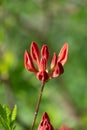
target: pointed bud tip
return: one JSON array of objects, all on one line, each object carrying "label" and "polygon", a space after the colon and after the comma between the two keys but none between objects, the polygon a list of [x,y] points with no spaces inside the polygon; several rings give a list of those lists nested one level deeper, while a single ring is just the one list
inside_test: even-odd
[{"label": "pointed bud tip", "polygon": [[25,49],[24,55],[28,53],[27,49],[26,51]]},{"label": "pointed bud tip", "polygon": [[48,115],[45,111],[43,114],[43,117],[48,118]]},{"label": "pointed bud tip", "polygon": [[42,118],[40,124],[38,128],[38,130],[54,130],[54,129],[51,123],[50,124],[50,120],[48,115],[45,111],[42,116]]},{"label": "pointed bud tip", "polygon": [[45,71],[46,69],[46,60],[43,56],[40,61],[39,70],[40,71]]},{"label": "pointed bud tip", "polygon": [[42,57],[45,57],[48,62],[49,54],[49,50],[47,45],[45,43],[42,47],[41,52]]},{"label": "pointed bud tip", "polygon": [[60,62],[63,66],[65,64],[68,58],[68,43],[65,43],[61,49],[58,56],[58,62]]},{"label": "pointed bud tip", "polygon": [[63,46],[63,47],[68,49],[68,43],[66,41]]},{"label": "pointed bud tip", "polygon": [[29,55],[29,54],[27,50],[25,50],[24,55],[24,64],[26,60],[27,57],[28,59]]},{"label": "pointed bud tip", "polygon": [[57,61],[57,57],[56,53],[54,53],[52,58],[51,65],[51,70],[54,69],[55,66]]},{"label": "pointed bud tip", "polygon": [[32,41],[31,46],[34,46],[38,44],[34,41]]},{"label": "pointed bud tip", "polygon": [[30,52],[33,60],[38,64],[39,64],[40,52],[40,50],[36,42],[34,40],[31,44],[30,48]]},{"label": "pointed bud tip", "polygon": [[34,66],[31,56],[28,52],[29,51],[25,50],[24,55],[24,65],[27,70],[30,71],[37,73],[37,71],[35,67]]},{"label": "pointed bud tip", "polygon": [[25,50],[24,55],[24,65],[27,70],[27,64],[29,56],[28,52],[29,51]]},{"label": "pointed bud tip", "polygon": [[68,55],[68,43],[66,43],[68,42],[64,43],[63,47],[67,52]]}]

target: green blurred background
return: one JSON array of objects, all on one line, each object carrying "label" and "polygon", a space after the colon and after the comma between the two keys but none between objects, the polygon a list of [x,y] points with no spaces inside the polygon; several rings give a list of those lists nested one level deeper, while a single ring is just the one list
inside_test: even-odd
[{"label": "green blurred background", "polygon": [[39,113],[35,126],[36,130],[42,115],[45,110],[49,114],[52,123],[55,129],[56,129],[63,124],[67,124],[68,126],[72,127],[76,130],[87,130],[87,42],[87,0],[0,0],[0,103],[9,105],[12,108],[15,103],[18,107],[18,112],[16,126],[16,130],[28,130],[31,125],[33,118],[36,104],[41,84],[37,79],[34,74],[27,71],[24,67],[24,53],[25,49],[29,50],[30,45],[32,41],[36,41],[40,47],[45,43],[47,44],[50,50],[50,57],[52,57],[53,52],[56,52],[57,54],[65,42],[69,42],[69,56],[67,64],[63,67],[65,71],[63,75],[55,79],[53,79],[46,83],[43,95]]}]

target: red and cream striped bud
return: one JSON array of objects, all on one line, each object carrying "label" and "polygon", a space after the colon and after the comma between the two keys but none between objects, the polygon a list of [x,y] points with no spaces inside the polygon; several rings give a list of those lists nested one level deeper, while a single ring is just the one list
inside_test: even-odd
[{"label": "red and cream striped bud", "polygon": [[36,73],[37,72],[36,68],[35,68],[31,57],[29,53],[27,52],[29,51],[25,51],[24,56],[24,62],[25,68],[29,71],[35,72]]},{"label": "red and cream striped bud", "polygon": [[43,45],[41,51],[42,58],[43,56],[46,60],[47,63],[49,56],[49,50],[47,45]]},{"label": "red and cream striped bud", "polygon": [[62,64],[57,62],[55,67],[52,73],[52,77],[54,78],[60,76],[64,71]]},{"label": "red and cream striped bud", "polygon": [[51,65],[51,70],[53,70],[56,65],[57,61],[57,57],[56,53],[54,53],[52,58]]},{"label": "red and cream striped bud", "polygon": [[36,42],[32,42],[30,49],[31,56],[34,61],[39,65],[40,57],[40,51],[38,46]]},{"label": "red and cream striped bud", "polygon": [[50,120],[46,112],[45,112],[42,117],[41,121],[39,125],[38,130],[54,130],[52,124],[51,126]]},{"label": "red and cream striped bud", "polygon": [[61,49],[58,56],[58,62],[60,62],[63,66],[66,62],[68,57],[68,43],[65,43]]}]

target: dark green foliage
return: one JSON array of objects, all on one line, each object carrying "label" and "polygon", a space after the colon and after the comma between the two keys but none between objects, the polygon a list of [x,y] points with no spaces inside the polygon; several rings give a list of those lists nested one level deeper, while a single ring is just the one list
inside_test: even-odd
[{"label": "dark green foliage", "polygon": [[2,127],[6,130],[14,130],[15,127],[14,122],[16,118],[17,111],[17,107],[16,104],[11,112],[10,108],[5,105],[3,107],[0,103],[0,123]]}]

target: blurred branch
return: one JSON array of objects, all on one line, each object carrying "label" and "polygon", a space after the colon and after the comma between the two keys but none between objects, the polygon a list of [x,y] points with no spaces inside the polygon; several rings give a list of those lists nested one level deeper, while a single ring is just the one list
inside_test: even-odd
[{"label": "blurred branch", "polygon": [[43,91],[45,83],[42,83],[39,95],[36,106],[35,114],[34,117],[31,128],[30,130],[33,130],[36,120],[38,113],[41,101]]}]

